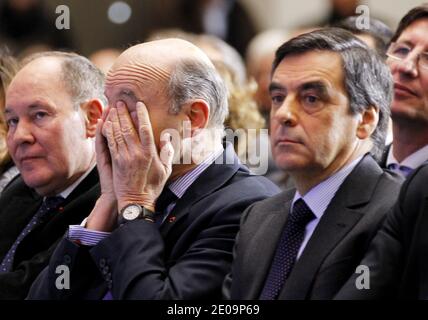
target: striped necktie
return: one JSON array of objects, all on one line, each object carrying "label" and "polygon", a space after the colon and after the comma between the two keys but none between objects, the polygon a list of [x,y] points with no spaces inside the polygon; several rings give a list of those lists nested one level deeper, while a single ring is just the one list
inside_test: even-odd
[{"label": "striped necktie", "polygon": [[42,204],[36,213],[17,238],[12,246],[4,258],[0,266],[0,273],[12,271],[13,267],[14,259],[16,250],[19,245],[29,233],[41,224],[45,222],[48,214],[49,213],[59,208],[64,199],[63,197],[47,197],[42,203]]}]

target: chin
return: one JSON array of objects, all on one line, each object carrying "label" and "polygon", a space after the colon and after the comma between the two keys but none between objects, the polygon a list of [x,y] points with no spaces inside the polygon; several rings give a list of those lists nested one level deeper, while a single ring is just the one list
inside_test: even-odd
[{"label": "chin", "polygon": [[275,159],[275,162],[278,168],[285,171],[293,171],[300,170],[304,167],[301,161],[299,161],[296,159],[291,158],[283,156],[283,157],[280,156]]},{"label": "chin", "polygon": [[46,187],[52,179],[49,177],[45,175],[31,173],[27,173],[23,172],[25,173],[21,173],[23,179],[26,185],[36,190],[42,189],[46,188]]}]

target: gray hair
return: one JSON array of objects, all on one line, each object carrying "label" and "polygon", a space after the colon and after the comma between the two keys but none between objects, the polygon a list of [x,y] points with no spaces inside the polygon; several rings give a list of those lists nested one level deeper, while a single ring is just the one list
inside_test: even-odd
[{"label": "gray hair", "polygon": [[228,114],[227,90],[225,85],[221,78],[213,66],[199,61],[191,60],[183,60],[177,64],[172,72],[168,85],[168,93],[171,103],[170,112],[175,114],[179,112],[184,104],[192,100],[201,99],[209,104],[210,112],[208,127],[213,128],[224,128],[224,122]]},{"label": "gray hair", "polygon": [[61,62],[61,66],[62,70],[61,75],[62,80],[66,89],[70,95],[76,109],[80,106],[80,104],[92,99],[100,99],[104,106],[107,105],[107,100],[104,94],[104,82],[105,78],[103,73],[91,62],[86,58],[75,53],[62,52],[58,51],[49,51],[31,55],[23,61],[23,66],[39,58],[58,58]]},{"label": "gray hair", "polygon": [[393,80],[389,69],[382,59],[377,53],[370,49],[361,41],[347,31],[339,28],[325,28],[298,36],[285,43],[277,50],[273,66],[272,73],[286,56],[303,54],[310,51],[331,51],[340,54],[343,63],[345,88],[347,92],[351,111],[354,115],[360,113],[372,106],[376,107],[379,111],[379,121],[377,126],[371,137],[373,144],[371,152],[374,158],[380,159],[384,146],[390,113],[390,107],[393,96]]}]

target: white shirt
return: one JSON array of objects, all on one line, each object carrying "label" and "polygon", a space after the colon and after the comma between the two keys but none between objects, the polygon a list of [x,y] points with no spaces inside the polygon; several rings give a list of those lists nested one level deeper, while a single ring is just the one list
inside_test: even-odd
[{"label": "white shirt", "polygon": [[313,213],[317,217],[306,225],[304,239],[299,249],[297,259],[299,258],[306,246],[319,222],[328,206],[338,190],[346,178],[353,170],[363,157],[361,156],[348,165],[344,167],[314,187],[302,197],[297,190],[296,192],[290,210],[293,210],[294,205],[297,200],[302,198]]},{"label": "white shirt", "polygon": [[96,164],[94,164],[82,175],[71,185],[59,194],[58,195],[58,196],[62,196],[65,199],[69,196],[80,183],[89,175],[91,171],[95,168]]}]

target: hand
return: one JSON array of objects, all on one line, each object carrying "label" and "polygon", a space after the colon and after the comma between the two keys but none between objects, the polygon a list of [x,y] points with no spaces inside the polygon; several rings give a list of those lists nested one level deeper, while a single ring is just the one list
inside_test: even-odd
[{"label": "hand", "polygon": [[174,151],[170,141],[170,134],[163,135],[161,139],[161,157],[158,153],[154,139],[148,112],[146,106],[141,102],[137,102],[136,106],[138,122],[137,130],[133,125],[130,115],[124,102],[119,100],[116,107],[110,110],[109,117],[104,126],[110,152],[112,167],[113,188],[118,202],[118,207],[119,211],[128,204],[133,203],[137,203],[145,207],[150,210],[154,211],[155,207],[155,203],[171,173]]},{"label": "hand", "polygon": [[107,141],[103,134],[105,120],[111,108],[107,108],[103,116],[103,119],[99,119],[97,124],[96,133],[96,140],[95,145],[96,153],[97,167],[99,174],[100,183],[101,189],[101,193],[107,198],[111,198],[112,200],[116,200],[113,187],[112,167],[110,153],[107,143]]},{"label": "hand", "polygon": [[89,216],[85,227],[88,229],[100,231],[110,231],[114,229],[117,223],[117,202],[113,187],[112,168],[110,154],[106,140],[102,133],[104,122],[110,109],[106,109],[103,119],[100,119],[97,124],[96,136],[96,140],[95,144],[96,150],[97,168],[99,173],[99,177],[101,189],[101,195],[97,202],[95,207]]}]

